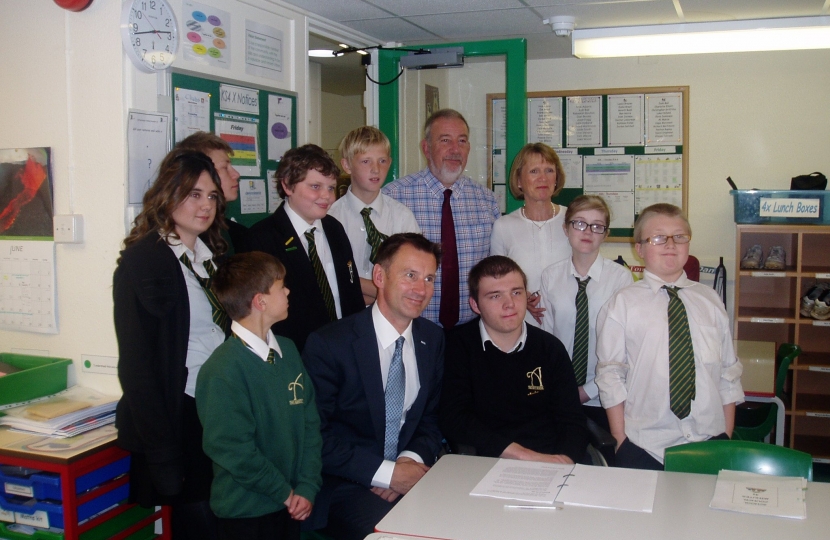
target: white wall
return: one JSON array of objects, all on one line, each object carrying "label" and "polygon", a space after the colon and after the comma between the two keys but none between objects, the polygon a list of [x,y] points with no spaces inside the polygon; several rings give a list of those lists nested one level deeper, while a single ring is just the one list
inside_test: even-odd
[{"label": "white wall", "polygon": [[[528,91],[689,85],[689,215],[694,234],[691,251],[704,265],[716,266],[719,256],[724,256],[730,278],[734,278],[735,240],[732,201],[725,178],[730,175],[740,188],[789,189],[790,178],[799,174],[830,170],[830,50],[673,56],[665,57],[586,60],[569,59],[529,61],[528,66]],[[621,247],[609,251],[622,254],[630,262],[634,259],[633,252]]]},{"label": "white wall", "polygon": [[[126,115],[129,107],[158,111],[168,106],[168,98],[157,98],[158,76],[138,72],[123,53],[120,35],[121,2],[98,0],[82,13],[69,13],[48,0],[4,0],[0,5],[0,34],[2,41],[0,99],[0,148],[52,147],[55,212],[83,214],[85,229],[83,245],[56,245],[59,334],[53,336],[0,330],[0,351],[33,350],[74,359],[80,383],[110,393],[121,392],[116,377],[81,373],[80,364],[81,354],[117,357],[117,347],[112,320],[111,281],[121,242],[125,235]],[[305,142],[308,111],[307,96],[307,20],[293,11],[264,0],[205,0],[232,14],[232,69],[207,68],[178,59],[174,66],[298,93],[298,141]],[[285,80],[276,84],[267,79],[244,75],[244,23],[245,17],[284,29]],[[181,14],[181,0],[173,0],[174,9]]]},{"label": "white wall", "polygon": [[335,160],[339,167],[341,157],[338,151],[339,144],[348,132],[366,124],[366,112],[363,106],[363,94],[346,96],[325,92],[321,92],[321,112],[320,119],[321,145]]},{"label": "white wall", "polygon": [[[782,52],[720,54],[591,60],[534,60],[528,62],[528,91],[584,90],[654,86],[689,86],[689,214],[694,234],[691,251],[705,266],[715,266],[722,255],[732,283],[735,265],[735,230],[731,197],[725,178],[730,175],[741,188],[788,189],[791,176],[817,171],[830,172],[830,51],[790,51]],[[402,175],[424,168],[425,164],[415,141],[420,138],[416,120],[423,122],[423,84],[432,84],[441,87],[441,106],[460,109],[470,122],[473,151],[465,173],[475,179],[486,182],[486,143],[485,94],[504,91],[504,63],[497,58],[468,62],[463,69],[406,72],[402,80],[402,99],[407,105],[402,128],[406,160],[402,160]],[[602,254],[612,259],[621,254],[631,264],[640,264],[629,244],[607,244]],[[449,77],[444,83],[427,82],[426,77]],[[711,282],[711,276],[702,276],[702,282]]]}]

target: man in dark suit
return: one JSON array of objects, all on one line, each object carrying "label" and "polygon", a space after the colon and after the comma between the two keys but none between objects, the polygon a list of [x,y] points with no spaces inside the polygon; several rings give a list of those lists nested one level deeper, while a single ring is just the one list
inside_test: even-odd
[{"label": "man in dark suit", "polygon": [[273,214],[254,225],[250,230],[249,245],[251,251],[262,251],[277,257],[286,268],[285,285],[292,293],[287,320],[276,323],[272,328],[273,333],[292,339],[301,353],[309,333],[328,323],[363,310],[365,306],[349,240],[342,225],[334,218],[327,215],[327,210],[335,200],[334,191],[339,170],[334,162],[323,149],[315,145],[308,144],[286,152],[275,174],[278,192],[286,200]]},{"label": "man in dark suit", "polygon": [[376,303],[371,308],[321,329],[310,336],[303,354],[303,360],[315,386],[323,440],[323,487],[317,498],[309,525],[313,530],[325,527],[324,532],[339,540],[361,539],[368,535],[401,495],[405,495],[435,461],[442,440],[437,425],[437,411],[443,367],[444,338],[440,327],[419,316],[432,297],[441,248],[415,232],[391,235],[379,249],[372,277],[378,291]]}]

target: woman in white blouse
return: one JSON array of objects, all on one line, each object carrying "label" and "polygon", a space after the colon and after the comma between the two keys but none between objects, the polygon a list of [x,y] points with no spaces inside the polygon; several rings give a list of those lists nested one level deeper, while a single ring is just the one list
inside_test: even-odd
[{"label": "woman in white blouse", "polygon": [[538,327],[544,315],[539,302],[539,291],[542,271],[551,264],[570,257],[571,249],[567,236],[563,233],[564,215],[567,208],[552,201],[565,186],[565,173],[557,154],[552,148],[542,143],[531,143],[524,146],[514,159],[509,178],[510,191],[516,199],[524,201],[524,206],[504,216],[495,222],[491,236],[491,255],[505,255],[516,261],[527,276],[528,286],[528,311],[525,321]]}]

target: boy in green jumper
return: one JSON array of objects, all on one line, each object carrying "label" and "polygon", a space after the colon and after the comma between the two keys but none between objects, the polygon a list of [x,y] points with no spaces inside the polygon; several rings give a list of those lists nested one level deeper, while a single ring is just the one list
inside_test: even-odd
[{"label": "boy in green jumper", "polygon": [[260,251],[234,255],[219,268],[212,280],[212,288],[232,321],[232,337],[219,346],[201,368],[196,385],[196,405],[204,429],[203,450],[214,462],[214,477],[209,504],[219,518],[219,539],[300,539],[300,522],[310,515],[314,498],[321,485],[321,447],[320,424],[311,380],[307,377],[298,351],[290,339],[274,336],[269,327],[287,317],[289,291],[284,285],[285,267],[275,258]]}]

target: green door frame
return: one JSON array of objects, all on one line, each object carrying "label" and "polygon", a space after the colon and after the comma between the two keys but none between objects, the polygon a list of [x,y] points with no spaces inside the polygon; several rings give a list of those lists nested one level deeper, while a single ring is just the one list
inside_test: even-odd
[{"label": "green door frame", "polygon": [[[509,166],[520,149],[526,143],[527,125],[527,105],[526,92],[527,88],[526,39],[521,39],[501,40],[431,45],[418,45],[423,48],[463,47],[465,57],[495,56],[500,55],[505,56],[506,94],[506,162]],[[390,170],[392,179],[399,178],[399,158],[400,120],[398,79],[389,84],[380,86],[378,91],[379,129],[388,136],[393,150],[392,163]],[[378,54],[378,66],[379,80],[386,81],[393,79],[400,73],[399,58],[407,52],[394,49],[379,49]],[[519,201],[515,200],[508,190],[507,211],[512,211],[520,206]]]}]

